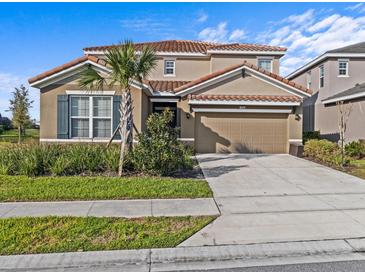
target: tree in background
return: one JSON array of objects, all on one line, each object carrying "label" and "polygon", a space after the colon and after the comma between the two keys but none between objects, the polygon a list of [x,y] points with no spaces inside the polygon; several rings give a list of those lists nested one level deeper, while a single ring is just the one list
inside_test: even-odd
[{"label": "tree in background", "polygon": [[12,113],[12,123],[14,127],[18,129],[18,143],[22,142],[21,141],[21,136],[24,135],[26,126],[30,124],[29,107],[30,109],[33,102],[34,101],[30,101],[29,96],[29,89],[28,89],[22,85],[20,87],[15,89],[12,93],[13,97],[10,101],[10,107],[9,109]]},{"label": "tree in background", "polygon": [[339,139],[341,151],[341,164],[342,168],[344,166],[345,156],[345,143],[346,139],[345,134],[347,129],[347,125],[352,109],[352,104],[350,103],[346,104],[345,105],[343,101],[340,101],[336,103],[338,112],[338,122],[340,139]]},{"label": "tree in background", "polygon": [[119,131],[121,138],[121,144],[118,175],[121,176],[123,172],[124,159],[126,148],[131,148],[133,141],[133,118],[132,111],[133,109],[131,93],[131,85],[133,81],[137,81],[141,83],[146,76],[155,68],[157,61],[154,49],[152,47],[148,46],[143,47],[139,52],[136,51],[134,45],[131,41],[127,41],[120,45],[110,48],[105,55],[105,59],[106,65],[111,71],[109,75],[105,76],[94,70],[91,66],[83,72],[79,82],[80,87],[91,91],[102,90],[106,86],[112,87],[116,86],[120,86],[122,93],[122,99],[119,107],[120,119],[119,124],[112,136],[108,146],[115,136]]}]

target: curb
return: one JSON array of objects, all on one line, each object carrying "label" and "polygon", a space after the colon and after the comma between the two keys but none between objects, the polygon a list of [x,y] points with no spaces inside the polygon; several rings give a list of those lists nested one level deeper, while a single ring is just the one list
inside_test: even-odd
[{"label": "curb", "polygon": [[365,260],[365,255],[357,252],[365,250],[365,238],[353,239],[309,241],[239,245],[188,247],[132,250],[102,251],[78,252],[43,254],[0,256],[0,271],[107,271],[166,271],[189,270],[203,270],[261,265],[270,263],[277,264],[295,263],[297,260],[306,262],[322,260],[326,261],[339,260]]}]

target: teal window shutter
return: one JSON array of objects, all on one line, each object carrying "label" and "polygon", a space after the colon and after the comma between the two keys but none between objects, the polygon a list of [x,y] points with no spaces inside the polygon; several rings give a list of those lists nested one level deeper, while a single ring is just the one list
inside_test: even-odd
[{"label": "teal window shutter", "polygon": [[[121,100],[121,96],[113,96],[113,132],[114,132],[118,125],[120,120],[120,117],[119,108]],[[117,133],[114,139],[116,139],[120,140],[120,135],[121,134]]]},{"label": "teal window shutter", "polygon": [[68,139],[69,137],[69,112],[68,95],[58,95],[57,98],[57,138],[60,139]]}]

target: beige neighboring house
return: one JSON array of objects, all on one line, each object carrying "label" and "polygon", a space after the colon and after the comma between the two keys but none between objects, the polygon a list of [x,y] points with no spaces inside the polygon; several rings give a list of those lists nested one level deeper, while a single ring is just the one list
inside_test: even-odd
[{"label": "beige neighboring house", "polygon": [[[220,44],[196,41],[169,40],[134,44],[137,51],[145,45],[153,46],[159,61],[157,67],[143,83],[133,82],[132,92],[135,129],[139,132],[144,130],[146,119],[150,113],[159,112],[168,107],[175,113],[174,125],[180,128],[180,139],[194,146],[197,153],[224,152],[266,153],[288,153],[290,144],[302,141],[302,101],[310,96],[310,90],[279,76],[279,60],[285,54],[286,48],[252,44]],[[40,88],[40,142],[106,142],[117,125],[119,118],[117,108],[121,99],[117,87],[91,93],[80,89],[78,82],[80,72],[88,66],[92,66],[101,73],[108,74],[109,70],[103,59],[106,52],[111,46],[84,48],[84,56],[29,79],[30,86]]]},{"label": "beige neighboring house", "polygon": [[338,111],[336,106],[336,102],[342,101],[346,104],[351,104],[351,111],[347,127],[346,137],[346,141],[351,141],[361,139],[365,139],[365,42],[364,42],[328,51],[303,66],[286,77],[289,79],[314,91],[310,98],[304,100],[303,107],[304,122],[303,127],[304,131],[319,131],[323,137],[333,141],[339,141],[338,116]]}]

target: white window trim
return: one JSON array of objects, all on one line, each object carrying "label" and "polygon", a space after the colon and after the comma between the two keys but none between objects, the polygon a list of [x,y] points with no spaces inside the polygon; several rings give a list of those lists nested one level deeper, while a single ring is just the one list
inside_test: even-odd
[{"label": "white window trim", "polygon": [[[163,69],[164,71],[163,70],[164,74],[164,77],[175,77],[176,75],[176,59],[174,58],[164,58],[163,61],[164,65]],[[166,74],[166,62],[168,61],[172,61],[174,65],[173,68],[173,74]]]},{"label": "white window trim", "polygon": [[257,67],[259,67],[260,69],[259,62],[262,60],[266,60],[270,61],[270,72],[273,72],[273,60],[274,58],[270,56],[264,57],[266,56],[261,56],[257,57]]},{"label": "white window trim", "polygon": [[[319,69],[319,79],[318,86],[319,84],[319,89],[324,88],[324,83],[325,75],[324,68],[324,64],[323,64],[318,67]],[[323,77],[323,86],[321,86],[321,77]],[[323,76],[321,76],[321,71],[323,68]]]},{"label": "white window trim", "polygon": [[[111,121],[111,125],[110,136],[112,136],[113,132],[113,97],[111,96],[83,94],[81,95],[76,95],[76,94],[70,96],[69,105],[69,139],[80,140],[101,140],[108,139],[111,137],[101,138],[97,137],[93,137],[93,120],[96,119],[110,119]],[[101,116],[94,117],[93,112],[93,98],[95,98],[96,97],[106,97],[111,98],[111,117]],[[88,97],[89,99],[89,116],[72,116],[72,112],[71,105],[72,107],[72,102],[71,102],[73,97]],[[87,137],[73,137],[72,134],[72,119],[88,119],[89,121],[89,136]]]},{"label": "white window trim", "polygon": [[[337,76],[341,78],[342,77],[349,77],[349,59],[338,59],[338,74]],[[340,66],[339,66],[341,62],[345,62],[347,64],[346,67],[346,74],[344,75],[340,75]]]}]

